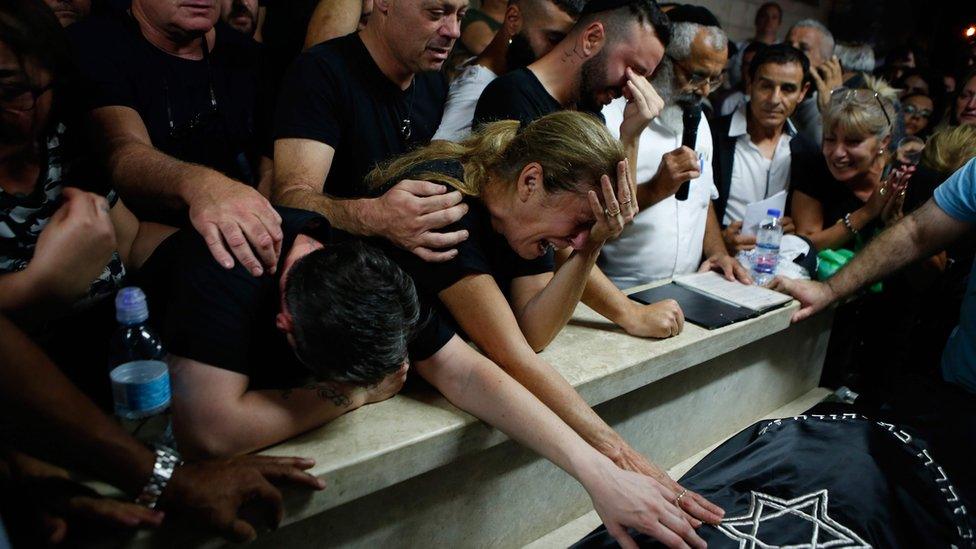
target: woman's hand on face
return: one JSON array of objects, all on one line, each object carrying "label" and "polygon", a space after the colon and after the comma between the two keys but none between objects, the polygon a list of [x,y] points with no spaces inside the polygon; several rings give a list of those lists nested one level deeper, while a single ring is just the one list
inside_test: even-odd
[{"label": "woman's hand on face", "polygon": [[[633,203],[629,178],[629,171],[627,161],[623,160],[617,164],[617,173],[618,193],[614,193],[613,186],[608,175],[602,175],[601,180],[601,188],[606,206],[601,205],[596,192],[592,190],[588,192],[588,199],[596,221],[590,231],[586,246],[591,251],[599,250],[606,241],[619,236],[625,225],[633,220],[633,215],[629,211]],[[629,209],[627,213],[623,212],[625,208]]]}]

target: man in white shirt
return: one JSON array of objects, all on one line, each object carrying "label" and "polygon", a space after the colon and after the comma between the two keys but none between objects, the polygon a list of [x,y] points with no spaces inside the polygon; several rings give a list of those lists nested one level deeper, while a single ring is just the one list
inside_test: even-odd
[{"label": "man in white shirt", "polygon": [[441,122],[432,139],[458,142],[470,135],[473,116],[479,98],[484,89],[498,76],[512,70],[527,66],[548,52],[563,39],[575,22],[584,4],[584,0],[510,0],[502,26],[492,41],[480,55],[471,59],[457,78],[451,83]]},{"label": "man in white shirt", "polygon": [[[713,128],[714,157],[713,170],[719,197],[713,206],[724,227],[723,238],[730,253],[755,248],[755,236],[742,234],[742,222],[748,205],[789,189],[791,183],[817,173],[816,164],[822,162],[819,148],[796,131],[789,119],[810,88],[804,79],[810,63],[802,52],[786,44],[777,44],[766,48],[755,56],[751,71],[750,102],[732,114],[718,119]],[[783,219],[784,232],[791,233],[794,223],[787,217]]]},{"label": "man in white shirt", "polygon": [[746,104],[749,100],[748,91],[750,84],[749,67],[757,52],[768,45],[760,42],[750,42],[740,56],[741,64],[740,70],[741,88],[737,89],[724,98],[721,102],[719,108],[720,116],[726,116],[734,112],[742,105]]},{"label": "man in white shirt", "polygon": [[[712,143],[708,122],[703,116],[700,120],[695,150],[682,146],[682,110],[678,103],[699,102],[720,84],[727,55],[727,36],[718,26],[676,21],[672,28],[673,36],[665,56],[654,75],[652,84],[666,104],[660,116],[651,121],[640,137],[637,171],[639,213],[618,239],[604,245],[599,265],[618,287],[625,288],[698,270],[718,269],[730,280],[750,281],[748,271],[727,253],[721,237],[721,231],[710,202],[719,196],[712,179]],[[625,102],[618,99],[602,110],[609,129],[615,133],[622,120]],[[688,199],[681,201],[673,195],[684,182],[690,182]]]}]

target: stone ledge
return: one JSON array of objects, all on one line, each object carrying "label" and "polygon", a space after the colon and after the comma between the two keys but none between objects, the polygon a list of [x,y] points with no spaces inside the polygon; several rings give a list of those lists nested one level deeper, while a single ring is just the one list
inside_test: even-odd
[{"label": "stone ledge", "polygon": [[[268,455],[290,455],[315,458],[316,465],[311,472],[329,483],[323,492],[290,491],[286,496],[287,511],[285,524],[296,522],[447,464],[461,457],[493,447],[507,440],[505,435],[457,409],[427,386],[408,390],[387,401],[363,407],[327,425],[264,451]],[[581,304],[570,323],[542,355],[559,370],[591,405],[597,405],[785,329],[798,305],[794,303],[756,318],[711,331],[688,323],[680,336],[664,340],[639,339],[628,335]]]}]

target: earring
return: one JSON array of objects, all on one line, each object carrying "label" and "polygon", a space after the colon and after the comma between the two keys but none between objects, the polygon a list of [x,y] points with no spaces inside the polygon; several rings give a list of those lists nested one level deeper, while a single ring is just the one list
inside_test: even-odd
[{"label": "earring", "polygon": [[884,153],[884,149],[879,149],[878,154],[879,156],[883,154]]}]

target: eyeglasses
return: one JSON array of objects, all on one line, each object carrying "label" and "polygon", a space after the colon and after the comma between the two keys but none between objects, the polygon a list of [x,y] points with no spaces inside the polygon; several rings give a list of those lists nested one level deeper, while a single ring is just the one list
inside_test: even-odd
[{"label": "eyeglasses", "polygon": [[35,87],[22,84],[0,85],[0,106],[3,110],[24,112],[33,110],[36,106],[37,100],[45,93],[54,87],[53,81],[44,86]]},{"label": "eyeglasses", "polygon": [[724,72],[716,76],[713,76],[692,71],[685,67],[680,61],[669,56],[672,60],[675,66],[679,68],[682,72],[689,85],[694,88],[698,88],[707,83],[710,91],[716,89],[721,85],[725,78]]},{"label": "eyeglasses", "polygon": [[831,104],[852,101],[852,100],[862,104],[869,103],[872,97],[876,101],[882,112],[889,128],[893,126],[889,115],[879,94],[871,90],[863,88],[853,88],[841,87],[834,90],[831,94],[830,100]]},{"label": "eyeglasses", "polygon": [[903,111],[905,116],[917,116],[923,118],[930,118],[932,114],[932,111],[927,109],[920,109],[911,104],[903,106]]}]

